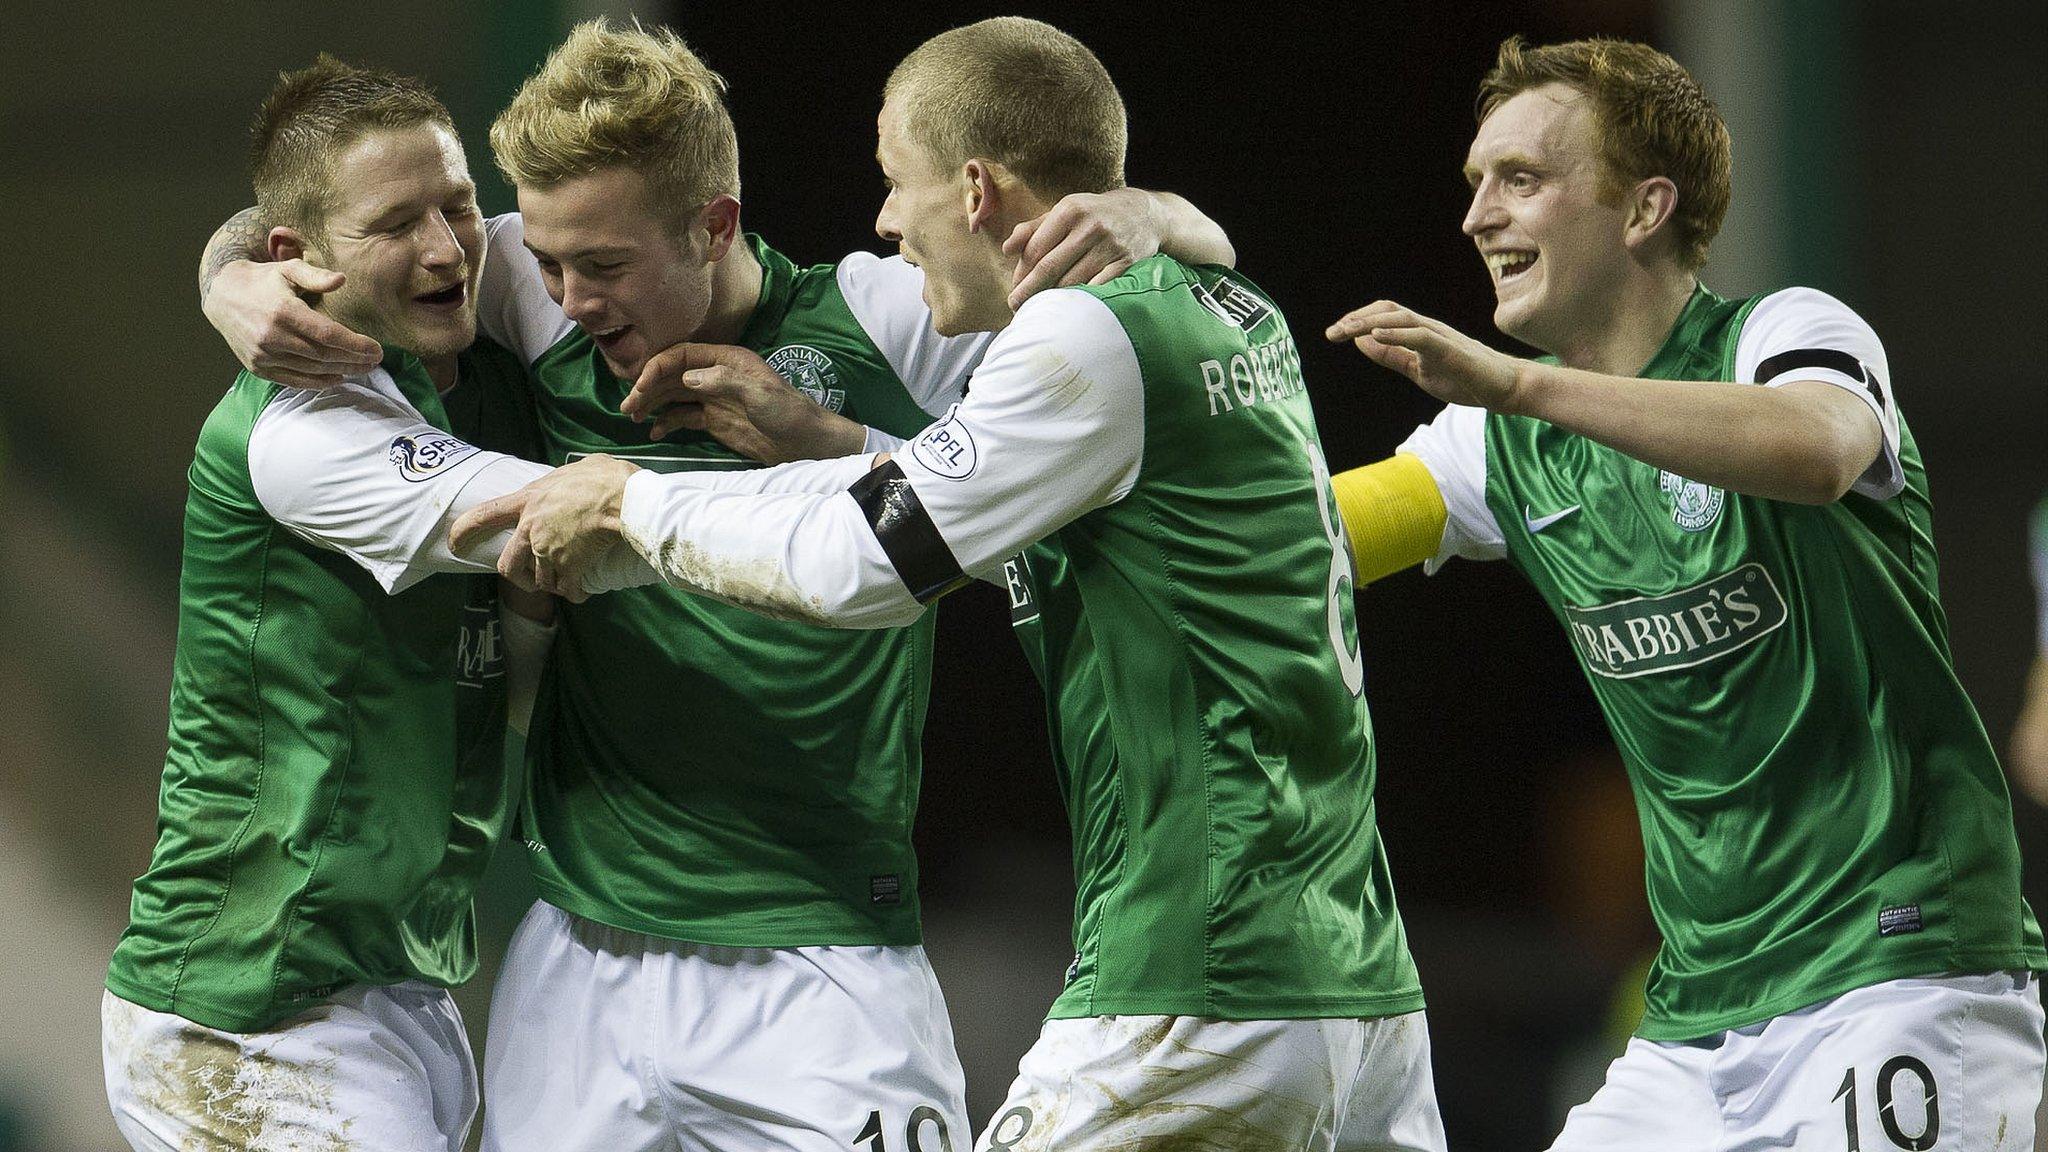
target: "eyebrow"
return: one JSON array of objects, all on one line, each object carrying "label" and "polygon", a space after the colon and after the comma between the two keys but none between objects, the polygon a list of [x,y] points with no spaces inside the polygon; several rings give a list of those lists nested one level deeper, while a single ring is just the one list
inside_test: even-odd
[{"label": "eyebrow", "polygon": [[523,241],[525,248],[539,259],[553,261],[558,263],[577,260],[584,260],[609,256],[620,256],[629,255],[634,251],[630,246],[612,245],[591,247],[559,255],[552,254],[535,246],[529,241]]},{"label": "eyebrow", "polygon": [[[1532,156],[1522,152],[1516,151],[1501,154],[1490,161],[1487,167],[1496,170],[1507,168],[1522,168],[1543,171],[1546,167]],[[1462,172],[1468,183],[1476,184],[1485,169],[1469,162],[1462,167]]]},{"label": "eyebrow", "polygon": [[[406,199],[381,206],[368,218],[372,227],[392,222],[400,213],[409,213],[415,209],[416,200]],[[437,205],[454,198],[473,198],[477,189],[473,182],[466,181],[450,188],[447,196],[435,198],[433,202]]]}]

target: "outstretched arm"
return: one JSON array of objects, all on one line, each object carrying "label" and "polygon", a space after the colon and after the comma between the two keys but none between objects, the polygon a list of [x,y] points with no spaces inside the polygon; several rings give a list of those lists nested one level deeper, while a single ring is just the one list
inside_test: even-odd
[{"label": "outstretched arm", "polygon": [[[308,542],[346,555],[372,575],[386,591],[396,593],[434,572],[493,571],[511,533],[480,533],[459,549],[449,548],[448,527],[468,509],[518,489],[549,472],[547,466],[479,449],[427,423],[395,390],[373,378],[320,390],[281,390],[260,415],[249,436],[248,471],[258,501],[275,521]],[[618,548],[592,566],[592,579],[612,588],[656,579],[630,549]]]},{"label": "outstretched arm", "polygon": [[657,475],[602,456],[577,462],[508,499],[478,509],[454,526],[458,549],[471,533],[519,523],[499,570],[519,582],[559,590],[576,587],[588,562],[622,536],[671,584],[766,615],[837,627],[894,627],[916,619],[925,604],[1081,514],[1122,498],[1135,480],[1142,443],[1142,382],[1130,341],[1102,301],[1081,293],[1051,293],[1034,300],[996,341],[960,407],[873,472],[866,456],[730,474],[714,489],[688,475]]},{"label": "outstretched arm", "polygon": [[1348,314],[1327,331],[1333,341],[1351,340],[1371,360],[1402,375],[1446,402],[1538,418],[1685,477],[1754,496],[1806,504],[1826,504],[1842,497],[1882,459],[1886,432],[1871,403],[1834,378],[1839,371],[1806,366],[1764,388],[1725,382],[1629,378],[1538,363],[1503,354],[1441,322],[1387,300]]}]

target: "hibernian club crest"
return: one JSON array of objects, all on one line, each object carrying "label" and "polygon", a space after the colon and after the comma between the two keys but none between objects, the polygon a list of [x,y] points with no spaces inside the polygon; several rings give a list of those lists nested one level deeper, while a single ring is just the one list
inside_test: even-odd
[{"label": "hibernian club crest", "polygon": [[845,392],[840,386],[832,361],[826,354],[812,347],[803,345],[787,345],[776,350],[766,357],[766,363],[795,387],[828,411],[839,412],[843,407]]},{"label": "hibernian club crest", "polygon": [[1688,532],[1699,532],[1711,526],[1719,516],[1725,503],[1725,494],[1722,489],[1682,477],[1665,469],[1659,473],[1659,486],[1661,491],[1672,498],[1672,518],[1680,528]]}]

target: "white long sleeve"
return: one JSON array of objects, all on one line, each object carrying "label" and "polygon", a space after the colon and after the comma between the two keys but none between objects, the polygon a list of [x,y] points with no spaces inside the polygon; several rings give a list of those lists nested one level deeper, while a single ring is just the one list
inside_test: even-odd
[{"label": "white long sleeve", "polygon": [[344,553],[370,573],[387,592],[399,592],[432,572],[492,570],[509,533],[480,543],[458,557],[447,548],[447,527],[470,507],[523,486],[549,471],[542,465],[479,449],[429,424],[382,370],[318,391],[283,389],[267,406],[251,431],[247,453],[252,486],[265,511],[290,531],[313,544]]},{"label": "white long sleeve", "polygon": [[[1137,480],[1143,441],[1143,384],[1136,355],[1120,323],[1100,300],[1082,291],[1059,290],[1035,296],[993,343],[963,402],[880,469],[867,470],[868,456],[723,475],[713,485],[693,477],[639,472],[627,483],[622,512],[626,538],[669,583],[771,616],[840,627],[894,627],[916,619],[924,604],[1092,509],[1120,500]],[[827,496],[818,487],[852,484]]]}]

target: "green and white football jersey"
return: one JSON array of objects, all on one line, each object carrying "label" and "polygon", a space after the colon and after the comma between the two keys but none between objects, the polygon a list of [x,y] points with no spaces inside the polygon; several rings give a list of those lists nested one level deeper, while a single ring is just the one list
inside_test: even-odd
[{"label": "green and white football jersey", "polygon": [[[621,929],[698,943],[756,947],[918,943],[917,867],[910,836],[921,773],[920,741],[931,673],[931,622],[892,632],[851,633],[768,619],[669,587],[618,591],[565,607],[528,739],[529,780],[520,829],[541,896],[563,910]],[[948,340],[932,333],[916,268],[861,253],[834,265],[801,268],[751,235],[745,242],[765,271],[760,300],[740,340],[819,404],[888,434],[906,436],[931,422],[922,405],[952,398],[987,344],[984,336]],[[561,464],[595,452],[615,455],[659,473],[714,473],[758,467],[703,433],[679,432],[657,442],[617,409],[632,385],[611,375],[593,341],[549,299],[517,216],[491,220],[481,323],[530,362],[549,462]]]},{"label": "green and white football jersey", "polygon": [[107,988],[130,1002],[232,1032],[264,1029],[349,983],[457,985],[475,971],[472,890],[511,817],[514,779],[504,759],[505,702],[494,575],[426,575],[451,565],[439,533],[455,494],[490,469],[517,464],[475,446],[532,454],[539,445],[523,369],[502,349],[483,341],[460,357],[459,383],[442,397],[415,359],[394,351],[376,373],[321,392],[292,391],[243,373],[204,424],[189,477],[177,645],[157,843],[148,871],[135,883],[130,924],[113,955]]},{"label": "green and white football jersey", "polygon": [[[852,628],[898,625],[973,572],[1011,585],[1028,651],[1045,681],[1057,763],[1075,837],[1077,963],[1051,1015],[1180,1014],[1232,1019],[1381,1016],[1416,1011],[1422,1003],[1373,815],[1374,761],[1350,591],[1351,569],[1291,336],[1273,304],[1235,273],[1151,258],[1105,286],[1041,293],[994,340],[962,403],[871,473],[866,458],[790,465],[719,484],[644,472],[629,479],[622,508],[625,537],[673,584],[702,588],[755,608]],[[744,587],[724,575],[742,568],[754,574]]]},{"label": "green and white football jersey", "polygon": [[1899,418],[1881,345],[1861,318],[1832,298],[1805,288],[1731,302],[1699,289],[1643,376],[1773,386],[1796,380],[1825,380],[1864,398],[1884,427],[1883,451],[1851,493],[1829,506],[1804,506],[1729,493],[1661,470],[1538,420],[1453,407],[1401,446],[1424,459],[1444,493],[1450,520],[1439,557],[1507,558],[1527,576],[1565,628],[1629,770],[1647,852],[1648,895],[1664,940],[1649,979],[1642,1037],[1678,1041],[1744,1026],[1880,981],[1926,974],[2048,967],[2039,928],[2019,892],[2019,857],[2005,782],[1982,724],[1953,672],[1940,602],[1926,477],[1912,435]]}]

